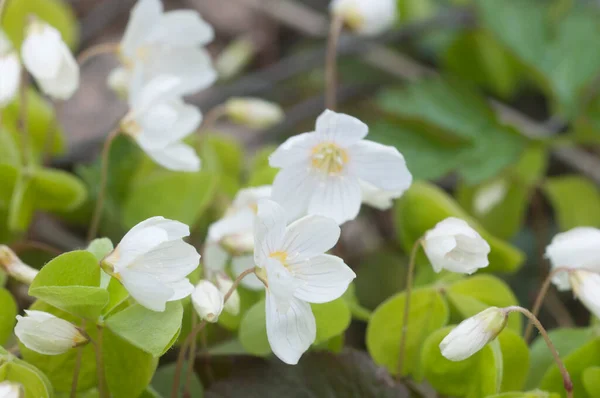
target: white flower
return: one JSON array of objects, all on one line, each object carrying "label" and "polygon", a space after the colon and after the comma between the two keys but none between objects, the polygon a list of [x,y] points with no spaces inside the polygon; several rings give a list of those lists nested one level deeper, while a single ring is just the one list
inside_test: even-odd
[{"label": "white flower", "polygon": [[215,67],[218,73],[219,78],[224,80],[229,79],[241,72],[250,62],[252,60],[258,49],[253,39],[245,35],[236,39],[225,48],[218,56],[215,63]]},{"label": "white flower", "polygon": [[0,382],[0,398],[19,398],[23,397],[21,385],[19,384],[7,381],[2,381],[4,382]]},{"label": "white flower", "polygon": [[480,350],[488,343],[494,339],[504,328],[507,322],[507,312],[496,307],[490,307],[470,318],[464,320],[445,337],[439,345],[442,355],[446,358],[452,361],[461,361],[471,356]]},{"label": "white flower", "polygon": [[189,227],[181,222],[166,219],[162,217],[153,217],[142,222],[133,227],[123,238],[116,248],[101,263],[106,272],[117,278],[139,304],[151,310],[161,312],[165,310],[166,302],[179,300],[191,294],[194,288],[186,276],[198,267],[200,257],[195,248],[181,239],[190,234]]},{"label": "white flower", "polygon": [[473,208],[476,213],[481,216],[485,215],[505,198],[508,192],[508,187],[506,181],[501,179],[483,186],[476,191],[473,200]]},{"label": "white flower", "polygon": [[315,319],[309,303],[325,303],[336,299],[342,295],[356,275],[344,262],[341,258],[324,253],[335,245],[339,238],[340,229],[332,219],[320,216],[308,216],[298,220],[286,227],[286,215],[284,209],[273,201],[265,200],[259,203],[258,216],[255,226],[255,244],[254,257],[257,268],[257,274],[267,287],[266,298],[266,324],[268,340],[275,355],[287,364],[296,364],[301,356],[315,340],[316,334]]},{"label": "white flower", "polygon": [[214,323],[218,321],[218,318],[222,311],[224,306],[224,297],[216,286],[206,280],[201,280],[197,285],[192,294],[192,303],[196,311],[201,319]]},{"label": "white flower", "polygon": [[[180,80],[180,88],[185,96],[207,87],[215,81],[217,76],[213,68],[210,56],[202,46],[213,40],[214,34],[212,27],[204,21],[196,11],[188,10],[180,10],[164,12],[161,0],[140,0],[133,9],[121,43],[119,51],[124,68],[130,71],[137,70],[141,72],[143,80],[147,82],[158,76],[165,74],[177,76]],[[112,73],[120,73],[124,76],[122,71],[117,70]]]},{"label": "white flower", "polygon": [[170,170],[191,172],[200,170],[200,160],[194,149],[181,140],[193,133],[200,124],[202,119],[200,111],[195,107],[184,103],[181,97],[181,78],[169,75],[162,75],[155,78],[146,84],[142,84],[141,75],[137,74],[132,80],[129,99],[130,113],[122,120],[121,127],[124,133],[132,137],[138,144],[155,162]]},{"label": "white flower", "polygon": [[376,35],[382,33],[390,28],[394,23],[397,17],[397,11],[396,0],[333,0],[330,5],[330,11],[335,15],[339,15],[350,28],[359,34],[364,35]]},{"label": "white flower", "polygon": [[31,284],[33,280],[37,275],[39,271],[24,263],[21,260],[7,245],[0,245],[0,269],[2,269],[10,276],[22,283]]},{"label": "white flower", "polygon": [[[600,271],[600,230],[592,227],[577,227],[566,232],[557,234],[546,248],[545,255],[550,261],[553,269],[557,267],[578,268],[583,268]],[[554,277],[552,281],[560,291],[565,291],[570,289],[569,276],[567,272],[559,272]]]},{"label": "white flower", "polygon": [[600,318],[600,275],[596,273],[583,270],[574,270],[569,273],[569,280],[576,297],[580,300],[589,311],[597,317]]},{"label": "white flower", "polygon": [[3,76],[0,80],[0,108],[2,108],[12,101],[12,99],[16,96],[20,84],[21,72],[21,67],[18,55],[14,50],[8,38],[0,28],[0,76]]},{"label": "white flower", "polygon": [[361,193],[362,199],[362,203],[370,206],[380,210],[386,210],[392,207],[393,203],[393,199],[398,197],[402,195],[403,191],[397,192],[386,191],[378,188],[373,185],[363,181],[360,181]]},{"label": "white flower", "polygon": [[73,324],[46,312],[30,310],[25,310],[26,316],[16,315],[17,323],[14,330],[16,335],[23,344],[28,348],[39,353],[46,355],[58,355],[64,353],[74,347],[87,343],[88,339]]},{"label": "white flower", "polygon": [[[233,285],[232,281],[224,272],[216,273],[215,283],[219,290],[224,297],[229,291]],[[224,309],[229,313],[235,316],[239,314],[240,308],[240,297],[238,292],[235,289],[228,300],[224,305]]]},{"label": "white flower", "polygon": [[[240,256],[236,256],[232,258],[231,267],[232,272],[235,278],[239,277],[243,272],[250,268],[255,266],[254,259],[254,255],[244,255]],[[255,274],[250,274],[241,279],[240,284],[246,288],[252,290],[259,291],[264,289],[264,284],[259,280]]]},{"label": "white flower", "polygon": [[235,97],[228,100],[225,104],[226,113],[231,120],[236,123],[248,126],[252,128],[261,129],[267,128],[282,121],[284,117],[284,113],[280,106],[274,103],[257,98],[245,97]]},{"label": "white flower", "polygon": [[435,272],[439,272],[443,269],[459,273],[470,274],[489,265],[488,256],[490,249],[489,244],[471,227],[463,220],[453,217],[449,217],[439,223],[425,234],[423,241],[424,250]]},{"label": "white flower", "polygon": [[362,200],[361,181],[369,183],[378,189],[391,193],[397,198],[411,185],[412,177],[406,166],[403,156],[394,148],[363,139],[368,134],[368,127],[356,118],[326,110],[316,121],[316,131],[305,133],[292,137],[282,144],[270,157],[270,165],[281,169],[274,181],[272,198],[288,211],[290,221],[306,214],[322,215],[333,218],[339,224],[355,218],[358,214]]},{"label": "white flower", "polygon": [[43,92],[54,98],[64,100],[69,99],[79,87],[79,67],[69,49],[62,39],[59,31],[42,21],[35,19],[28,25],[27,34],[22,46],[21,51],[24,64],[27,69],[35,78]]}]

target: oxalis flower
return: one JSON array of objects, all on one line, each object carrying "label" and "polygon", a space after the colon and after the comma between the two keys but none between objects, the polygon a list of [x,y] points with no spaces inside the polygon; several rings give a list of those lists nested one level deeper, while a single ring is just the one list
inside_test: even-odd
[{"label": "oxalis flower", "polygon": [[76,327],[72,324],[47,312],[31,310],[25,310],[26,316],[16,315],[17,323],[14,330],[16,335],[23,344],[28,348],[39,353],[46,355],[58,355],[64,353],[74,347],[88,343],[88,338]]},{"label": "oxalis flower", "polygon": [[368,36],[380,34],[389,29],[395,23],[397,16],[397,6],[395,0],[333,0],[330,5],[331,14],[340,16],[348,27],[359,34]]},{"label": "oxalis flower", "polygon": [[21,385],[16,383],[7,381],[2,381],[4,382],[0,382],[0,397],[5,398],[20,398],[24,397],[24,393],[22,389]]},{"label": "oxalis flower", "polygon": [[141,74],[137,74],[131,82],[130,95],[129,99],[130,111],[121,123],[121,130],[135,140],[138,144],[155,162],[170,170],[191,172],[200,170],[200,160],[193,148],[181,140],[193,133],[200,124],[202,119],[200,111],[195,107],[184,103],[182,99],[181,79],[171,75],[162,75],[155,78],[146,84],[143,83]]},{"label": "oxalis flower", "polygon": [[597,317],[600,317],[600,275],[596,273],[583,270],[574,270],[569,273],[569,280],[575,295],[584,305],[589,311]]},{"label": "oxalis flower", "polygon": [[217,322],[220,315],[224,307],[224,296],[216,286],[209,281],[205,280],[201,280],[196,286],[191,296],[193,306],[200,318],[209,322],[213,323]]},{"label": "oxalis flower", "polygon": [[27,33],[21,49],[24,65],[36,80],[43,92],[54,98],[64,100],[69,99],[79,87],[79,67],[68,47],[64,42],[59,31],[46,23],[37,19],[33,18],[27,28]]},{"label": "oxalis flower", "polygon": [[189,227],[181,222],[166,219],[162,217],[153,217],[138,224],[131,229],[112,252],[102,260],[101,265],[106,272],[118,279],[138,303],[151,310],[161,312],[165,310],[166,302],[179,300],[191,294],[194,288],[186,276],[198,267],[200,256],[194,247],[186,243],[182,239],[190,234]]},{"label": "oxalis flower", "polygon": [[259,203],[257,220],[255,226],[255,242],[254,259],[257,267],[256,273],[266,286],[266,324],[268,340],[275,355],[287,364],[296,364],[301,356],[315,340],[316,334],[315,319],[309,303],[325,303],[336,299],[342,295],[356,275],[344,262],[341,258],[324,253],[335,245],[340,235],[340,229],[333,220],[320,216],[307,216],[287,226],[284,208],[272,201],[266,200]]},{"label": "oxalis flower", "polygon": [[21,67],[18,55],[14,50],[8,38],[0,28],[0,76],[3,76],[0,80],[0,108],[2,108],[12,101],[16,94],[20,85]]},{"label": "oxalis flower", "polygon": [[435,272],[439,272],[443,269],[459,273],[470,274],[489,265],[488,256],[490,249],[489,244],[471,227],[463,220],[454,217],[450,217],[438,223],[433,229],[426,233],[422,241],[425,252]]},{"label": "oxalis flower", "polygon": [[290,219],[295,219],[305,214],[322,215],[333,218],[339,225],[358,216],[362,199],[361,182],[369,184],[377,190],[388,192],[393,197],[398,197],[411,185],[412,177],[406,166],[403,156],[394,148],[363,139],[368,134],[368,127],[357,118],[327,110],[317,119],[315,131],[301,134],[288,139],[270,157],[270,165],[281,169],[274,180],[272,199],[282,205],[289,213]]},{"label": "oxalis flower", "polygon": [[217,75],[213,68],[210,56],[203,46],[213,40],[214,32],[211,26],[204,21],[196,11],[188,10],[178,10],[164,13],[162,3],[158,0],[140,0],[133,9],[121,43],[119,47],[119,53],[123,66],[114,70],[108,80],[126,82],[135,70],[142,73],[142,78],[145,82],[149,82],[155,77],[165,74],[177,76],[180,80],[181,89],[184,95],[190,94],[210,86],[216,79]]}]

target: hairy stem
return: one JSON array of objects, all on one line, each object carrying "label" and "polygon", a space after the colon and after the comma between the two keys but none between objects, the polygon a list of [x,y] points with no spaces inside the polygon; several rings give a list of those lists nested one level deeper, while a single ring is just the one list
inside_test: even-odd
[{"label": "hairy stem", "polygon": [[102,348],[103,340],[103,329],[99,324],[97,327],[97,335],[96,339],[94,343],[96,362],[97,381],[98,385],[97,385],[99,396],[101,398],[108,398],[108,395],[106,394],[105,383],[104,368]]},{"label": "hairy stem", "polygon": [[[194,366],[196,354],[196,337],[191,342],[188,358],[188,365],[183,394],[184,397],[189,397],[189,394],[193,370],[194,370]],[[194,310],[191,311],[192,321],[192,330],[196,329],[197,323],[197,315]]]},{"label": "hairy stem", "polygon": [[80,53],[77,57],[77,63],[81,66],[91,59],[99,55],[108,54],[117,54],[119,50],[119,43],[114,43],[103,43],[95,45],[86,49]]},{"label": "hairy stem", "polygon": [[337,69],[337,50],[339,38],[343,29],[344,21],[342,16],[335,14],[331,20],[327,44],[326,61],[325,71],[326,79],[326,95],[325,104],[327,109],[335,110],[336,106],[336,89],[338,84]]},{"label": "hairy stem", "polygon": [[[83,353],[84,345],[76,348],[77,350],[74,368],[70,396],[70,398],[76,398],[77,394],[77,389],[79,376],[80,372]],[[82,330],[85,330],[85,321],[83,321],[81,327]]]}]

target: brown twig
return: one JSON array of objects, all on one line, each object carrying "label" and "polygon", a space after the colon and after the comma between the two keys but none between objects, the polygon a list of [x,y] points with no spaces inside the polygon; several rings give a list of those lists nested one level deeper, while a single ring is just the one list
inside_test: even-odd
[{"label": "brown twig", "polygon": [[344,20],[341,15],[335,14],[331,20],[327,44],[326,63],[325,69],[326,81],[326,108],[332,110],[336,110],[336,89],[338,85],[337,66],[337,49],[338,43],[344,24]]}]

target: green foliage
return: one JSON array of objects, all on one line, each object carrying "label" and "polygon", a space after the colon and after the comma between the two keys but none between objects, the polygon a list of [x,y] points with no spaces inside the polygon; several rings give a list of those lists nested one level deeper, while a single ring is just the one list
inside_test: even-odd
[{"label": "green foliage", "polygon": [[261,300],[253,305],[245,314],[241,321],[238,334],[239,340],[243,348],[250,354],[258,356],[266,356],[271,353],[271,349],[267,339],[265,305],[265,300]]},{"label": "green foliage", "polygon": [[[169,397],[171,393],[176,367],[175,362],[158,368],[152,379],[152,387],[163,397]],[[189,386],[189,392],[191,397],[198,398],[202,398],[204,393],[203,386],[195,373],[193,373]],[[185,378],[180,378],[180,394],[183,394],[183,388],[185,384]],[[184,369],[188,368],[188,363],[187,360],[184,364]]]},{"label": "green foliage", "polygon": [[52,398],[53,394],[52,386],[48,380],[39,370],[23,361],[11,357],[6,361],[0,361],[0,381],[10,381],[18,383],[22,385],[25,391],[25,398]]},{"label": "green foliage", "polygon": [[525,383],[527,376],[527,372],[529,368],[529,358],[530,354],[527,344],[520,335],[521,330],[514,331],[507,328],[502,331],[498,337],[502,357],[503,369],[503,376],[501,386],[501,391],[516,391],[521,389]]},{"label": "green foliage", "polygon": [[583,382],[586,392],[590,396],[595,397],[600,396],[600,366],[594,366],[596,367],[591,367],[587,369],[583,372]]},{"label": "green foliage", "polygon": [[315,318],[317,327],[315,345],[326,341],[343,333],[349,326],[351,319],[351,314],[349,306],[342,297],[330,302],[322,304],[310,304]]},{"label": "green foliage", "polygon": [[107,238],[98,238],[90,242],[86,250],[94,255],[95,259],[99,262],[105,258],[114,248],[113,244],[111,240]]},{"label": "green foliage", "polygon": [[[421,348],[428,335],[447,324],[449,317],[448,305],[442,295],[437,290],[429,288],[414,290],[411,296],[409,314],[409,325],[406,335],[406,346],[402,372],[403,375],[411,374],[419,380],[420,368],[420,356]],[[399,293],[381,304],[373,313],[367,327],[366,344],[369,352],[375,363],[385,367],[390,373],[395,374],[399,373],[398,365],[399,355],[400,337],[404,322],[405,293]]]},{"label": "green foliage", "polygon": [[0,345],[5,344],[11,335],[15,324],[15,319],[18,310],[17,305],[13,297],[9,291],[3,288],[0,288]]},{"label": "green foliage", "polygon": [[[403,289],[405,283],[407,268],[407,259],[393,251],[389,250],[380,250],[365,255],[356,271],[361,276],[354,281],[356,288],[356,296],[361,304],[370,309],[374,309],[389,297]],[[376,290],[372,286],[377,286]]]},{"label": "green foliage", "polygon": [[509,392],[498,394],[491,395],[486,398],[560,398],[560,394],[550,393],[539,390],[534,390],[526,392]]},{"label": "green foliage", "polygon": [[559,227],[563,231],[579,226],[587,226],[600,227],[600,192],[597,186],[587,179],[576,175],[571,176],[551,177],[546,180],[543,186],[544,191],[548,197],[554,209]]}]

